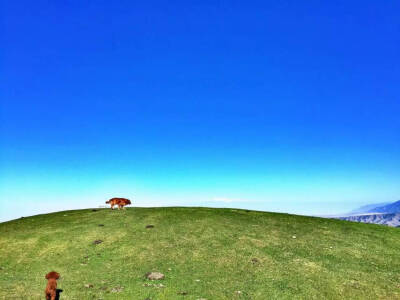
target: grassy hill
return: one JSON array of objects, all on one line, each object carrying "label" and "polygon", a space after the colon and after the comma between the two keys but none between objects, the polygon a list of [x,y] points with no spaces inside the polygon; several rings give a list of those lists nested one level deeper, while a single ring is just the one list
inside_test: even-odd
[{"label": "grassy hill", "polygon": [[[112,211],[108,209],[68,211],[25,218],[0,224],[0,299],[43,299],[46,282],[44,275],[53,269],[62,275],[58,288],[63,289],[60,299],[153,299],[337,299],[400,299],[400,229],[383,226],[301,216],[230,209],[192,208],[130,208],[125,211]],[[164,273],[166,279],[158,281],[148,281],[144,275],[152,270]],[[94,244],[94,240],[102,240],[100,244]],[[155,228],[146,229],[151,223]]]}]

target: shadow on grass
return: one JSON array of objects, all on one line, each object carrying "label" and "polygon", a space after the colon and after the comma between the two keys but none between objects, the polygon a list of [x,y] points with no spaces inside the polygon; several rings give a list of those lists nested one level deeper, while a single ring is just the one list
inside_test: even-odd
[{"label": "shadow on grass", "polygon": [[55,300],[59,300],[60,298],[60,293],[64,292],[63,291],[62,289],[56,289],[56,295]]}]

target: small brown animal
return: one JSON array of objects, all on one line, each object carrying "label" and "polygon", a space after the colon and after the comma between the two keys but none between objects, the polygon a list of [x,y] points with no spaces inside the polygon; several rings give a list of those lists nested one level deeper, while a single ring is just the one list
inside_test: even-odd
[{"label": "small brown animal", "polygon": [[56,299],[57,291],[57,279],[61,278],[60,277],[60,274],[54,271],[50,272],[44,277],[48,280],[48,282],[45,291],[46,300],[54,300]]},{"label": "small brown animal", "polygon": [[111,204],[111,208],[112,210],[115,205],[118,205],[118,210],[122,207],[124,209],[125,209],[124,206],[126,205],[130,205],[131,203],[132,202],[128,199],[124,198],[113,198],[105,202],[107,204]]}]

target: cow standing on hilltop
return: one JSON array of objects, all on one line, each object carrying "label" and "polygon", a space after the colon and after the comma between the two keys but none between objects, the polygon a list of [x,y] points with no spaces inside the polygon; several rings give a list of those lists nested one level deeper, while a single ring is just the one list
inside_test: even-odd
[{"label": "cow standing on hilltop", "polygon": [[128,199],[124,198],[113,198],[109,200],[104,203],[112,205],[111,206],[111,208],[112,210],[115,205],[118,205],[118,210],[122,207],[124,210],[125,208],[124,206],[132,204],[130,203],[132,202]]}]

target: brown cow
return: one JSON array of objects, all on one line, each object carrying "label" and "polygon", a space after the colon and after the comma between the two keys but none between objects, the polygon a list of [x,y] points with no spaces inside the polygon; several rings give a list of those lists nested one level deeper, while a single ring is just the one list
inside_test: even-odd
[{"label": "brown cow", "polygon": [[104,203],[112,205],[111,206],[111,208],[112,210],[115,205],[118,205],[118,210],[122,207],[124,209],[125,209],[124,206],[126,205],[130,205],[131,203],[132,202],[128,199],[124,198],[113,198],[109,200]]}]

